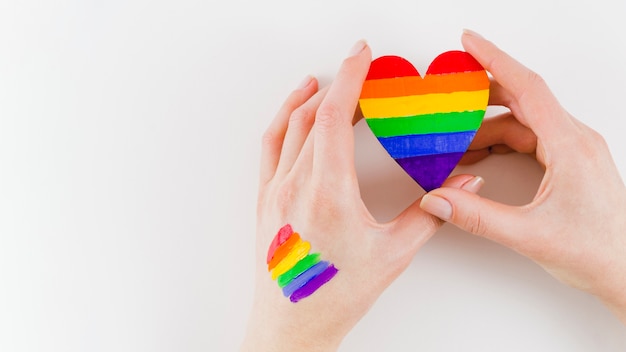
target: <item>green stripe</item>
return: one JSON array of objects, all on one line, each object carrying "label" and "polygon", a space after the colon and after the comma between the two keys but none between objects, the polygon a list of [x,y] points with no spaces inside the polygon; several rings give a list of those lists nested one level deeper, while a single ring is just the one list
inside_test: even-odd
[{"label": "green stripe", "polygon": [[457,132],[475,130],[479,128],[485,113],[484,109],[474,111],[443,113],[430,114],[402,117],[378,118],[371,118],[366,120],[370,128],[377,137],[387,137],[409,135],[434,133]]},{"label": "green stripe", "polygon": [[287,285],[296,277],[320,261],[320,253],[313,253],[300,260],[300,261],[289,270],[277,278],[277,283],[281,288]]}]

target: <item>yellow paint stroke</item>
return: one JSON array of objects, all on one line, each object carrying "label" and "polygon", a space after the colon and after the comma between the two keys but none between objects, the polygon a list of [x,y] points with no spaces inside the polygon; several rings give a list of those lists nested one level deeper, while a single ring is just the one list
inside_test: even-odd
[{"label": "yellow paint stroke", "polygon": [[279,276],[286,272],[290,269],[302,259],[307,256],[311,247],[310,243],[306,241],[302,241],[294,246],[289,253],[282,261],[276,265],[272,272],[272,279],[276,280],[275,279]]},{"label": "yellow paint stroke", "polygon": [[426,114],[485,110],[488,102],[489,94],[489,89],[484,90],[456,92],[452,93],[429,94],[386,98],[374,98],[360,99],[359,103],[364,117],[369,118],[380,118],[412,116]]}]

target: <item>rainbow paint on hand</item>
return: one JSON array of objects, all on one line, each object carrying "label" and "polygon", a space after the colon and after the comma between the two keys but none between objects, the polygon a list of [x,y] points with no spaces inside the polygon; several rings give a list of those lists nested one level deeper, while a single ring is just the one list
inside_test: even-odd
[{"label": "rainbow paint on hand", "polygon": [[330,280],[337,274],[338,270],[335,266],[327,261],[322,261],[319,253],[309,253],[311,246],[309,242],[302,240],[299,234],[294,232],[291,225],[287,224],[279,230],[269,247],[267,257],[268,271],[271,271],[272,279],[277,280],[278,285],[282,288],[283,294],[295,303],[309,296]]},{"label": "rainbow paint on hand", "polygon": [[423,79],[411,63],[399,56],[383,56],[373,61],[363,86],[359,102],[361,110],[369,127],[389,154],[411,177],[427,191],[440,187],[458,163],[469,146],[482,122],[487,107],[489,94],[489,79],[485,70],[470,54],[462,51],[449,51],[440,55],[432,62]]}]

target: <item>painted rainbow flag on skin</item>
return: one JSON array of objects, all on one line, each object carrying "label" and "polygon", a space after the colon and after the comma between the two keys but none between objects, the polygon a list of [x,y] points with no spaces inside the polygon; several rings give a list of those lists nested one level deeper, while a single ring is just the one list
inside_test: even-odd
[{"label": "painted rainbow flag on skin", "polygon": [[369,127],[385,149],[407,173],[427,191],[440,187],[458,163],[469,146],[482,122],[487,106],[489,94],[489,81],[486,71],[470,54],[460,51],[449,51],[438,56],[431,64],[423,78],[409,61],[397,56],[383,56],[373,61],[363,86],[359,102],[360,107]]},{"label": "painted rainbow flag on skin", "polygon": [[271,271],[272,279],[277,280],[279,287],[281,287],[284,295],[290,299],[294,303],[309,296],[335,276],[338,271],[333,265],[327,261],[321,261],[319,253],[308,254],[311,247],[309,242],[303,241],[298,233],[293,232],[291,225],[287,224],[280,229],[270,245],[267,256],[268,271]]}]

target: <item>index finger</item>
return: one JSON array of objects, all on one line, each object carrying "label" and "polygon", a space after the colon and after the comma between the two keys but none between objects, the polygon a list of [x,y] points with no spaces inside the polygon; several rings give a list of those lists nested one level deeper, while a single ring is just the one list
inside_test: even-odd
[{"label": "index finger", "polygon": [[553,139],[568,135],[563,131],[569,128],[575,128],[573,121],[569,115],[561,106],[544,81],[540,76],[517,61],[493,44],[474,32],[465,30],[462,39],[463,47],[488,71],[492,74],[495,79],[507,92],[510,96],[509,106],[514,112],[517,119],[523,124],[528,127],[545,143],[549,143]]},{"label": "index finger", "polygon": [[[365,41],[358,41],[354,46],[349,57],[345,59],[335,79],[329,89],[317,112],[314,124],[314,148],[313,165],[314,173],[318,176],[355,173],[354,168],[354,135],[352,122],[358,102],[361,90],[371,62],[371,50]],[[330,169],[334,173],[328,173]]]}]

